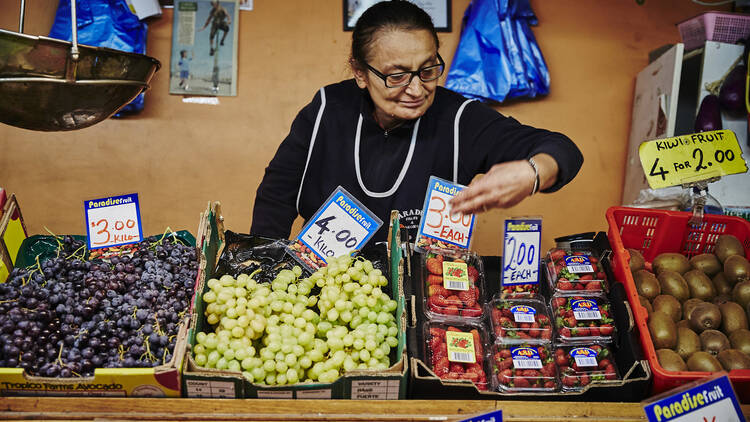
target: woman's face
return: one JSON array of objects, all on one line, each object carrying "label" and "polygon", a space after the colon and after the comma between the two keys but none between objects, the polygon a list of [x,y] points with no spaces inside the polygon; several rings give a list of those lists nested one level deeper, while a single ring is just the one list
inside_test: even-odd
[{"label": "woman's face", "polygon": [[[414,76],[408,85],[395,88],[388,88],[379,76],[364,67],[364,69],[354,68],[355,78],[359,87],[368,89],[375,106],[376,118],[381,125],[390,126],[404,120],[411,120],[422,116],[432,104],[438,80],[426,82],[421,81],[418,76]],[[428,30],[385,30],[376,34],[367,57],[367,64],[385,75],[407,71],[414,71],[438,63],[435,41]]]}]

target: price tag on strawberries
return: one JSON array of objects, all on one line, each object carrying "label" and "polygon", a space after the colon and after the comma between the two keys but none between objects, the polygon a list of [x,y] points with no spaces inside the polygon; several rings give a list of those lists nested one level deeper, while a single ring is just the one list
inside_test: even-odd
[{"label": "price tag on strawberries", "polygon": [[421,254],[422,270],[425,304],[424,313],[430,317],[465,318],[480,319],[483,314],[484,297],[481,259],[476,255],[468,252],[454,256],[451,250],[434,250],[434,251]]},{"label": "price tag on strawberries", "polygon": [[326,265],[329,259],[349,254],[356,250],[360,250],[382,225],[382,221],[342,187],[339,185],[303,228],[295,240],[287,247],[287,251],[299,262],[312,271]]},{"label": "price tag on strawberries", "polygon": [[453,214],[448,203],[456,194],[466,187],[432,176],[429,181],[414,249],[422,252],[434,247],[454,249],[468,250],[476,218],[473,214],[469,215]]},{"label": "price tag on strawberries", "polygon": [[613,353],[610,348],[599,344],[592,344],[584,346],[559,346],[555,349],[554,356],[560,376],[563,391],[578,391],[593,382],[619,379]]},{"label": "price tag on strawberries", "polygon": [[557,369],[548,346],[542,345],[520,344],[522,345],[495,344],[492,350],[494,373],[496,373],[499,391],[511,393],[518,392],[552,392],[558,390]]},{"label": "price tag on strawberries", "polygon": [[613,340],[614,333],[616,332],[610,304],[603,295],[591,295],[586,297],[580,296],[554,296],[551,300],[557,333],[561,342],[596,341],[609,342]]},{"label": "price tag on strawberries", "polygon": [[542,219],[507,219],[504,225],[504,238],[503,261],[501,284],[501,296],[510,298],[534,295],[539,294],[539,276],[540,248]]},{"label": "price tag on strawberries", "polygon": [[496,299],[491,302],[491,310],[490,319],[496,342],[549,342],[552,338],[552,325],[543,302],[535,299]]},{"label": "price tag on strawberries", "polygon": [[84,205],[87,234],[88,250],[137,243],[142,240],[142,232],[138,198],[137,193],[84,201]]},{"label": "price tag on strawberries", "polygon": [[639,147],[640,160],[650,187],[654,189],[680,185],[732,174],[745,173],[748,169],[736,136],[731,130],[717,130],[643,142]]},{"label": "price tag on strawberries", "polygon": [[570,252],[561,248],[552,248],[547,255],[547,262],[548,278],[551,290],[566,294],[585,294],[606,292],[608,288],[607,278],[600,261],[597,257],[586,251],[580,251]]},{"label": "price tag on strawberries", "polygon": [[427,358],[432,370],[439,378],[449,380],[471,380],[479,390],[487,390],[489,386],[486,378],[487,370],[485,366],[483,338],[480,333],[481,325],[475,324],[466,324],[450,325],[432,322],[426,322],[424,328],[427,346]]}]

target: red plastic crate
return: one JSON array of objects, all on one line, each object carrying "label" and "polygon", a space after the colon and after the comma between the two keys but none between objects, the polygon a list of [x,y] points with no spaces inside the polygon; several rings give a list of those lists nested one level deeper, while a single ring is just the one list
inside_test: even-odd
[{"label": "red plastic crate", "polygon": [[[729,216],[706,214],[700,227],[687,224],[692,214],[688,212],[669,211],[622,207],[610,207],[605,214],[609,225],[608,234],[613,253],[613,267],[616,277],[624,284],[640,335],[640,341],[653,373],[652,394],[668,390],[688,382],[711,375],[707,372],[667,372],[658,362],[647,324],[647,310],[640,305],[633,278],[629,269],[629,256],[625,248],[639,249],[647,261],[652,261],[658,254],[666,252],[678,252],[689,257],[703,253],[712,253],[718,236],[724,234],[731,234],[737,237],[745,248],[745,256],[750,258],[750,222],[741,218]],[[750,402],[750,370],[734,370],[728,373],[741,402],[746,403]]]}]

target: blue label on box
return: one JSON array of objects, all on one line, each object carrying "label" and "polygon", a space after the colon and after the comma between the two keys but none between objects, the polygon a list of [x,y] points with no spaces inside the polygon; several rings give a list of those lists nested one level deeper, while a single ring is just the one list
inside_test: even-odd
[{"label": "blue label on box", "polygon": [[535,318],[536,310],[532,307],[527,306],[523,305],[518,305],[510,308],[510,310],[514,317],[515,322],[522,323],[535,323]]},{"label": "blue label on box", "polygon": [[541,369],[543,365],[539,354],[536,349],[529,347],[517,347],[511,349],[511,354],[513,361],[514,368],[519,369]]},{"label": "blue label on box", "polygon": [[486,413],[467,419],[462,420],[459,422],[502,422],[502,410],[497,410],[490,412]]},{"label": "blue label on box", "polygon": [[569,255],[564,258],[566,266],[569,272],[578,274],[579,273],[590,273],[595,271],[588,256],[582,255]]},{"label": "blue label on box", "polygon": [[597,357],[598,353],[594,350],[590,348],[583,347],[572,349],[569,354],[574,360],[579,367],[598,367]]},{"label": "blue label on box", "polygon": [[724,422],[745,421],[744,417],[728,376],[724,375],[686,390],[683,390],[643,406],[649,422],[682,422],[693,421]]},{"label": "blue label on box", "polygon": [[571,308],[574,314],[575,320],[597,320],[601,319],[601,314],[598,307],[597,303],[595,301],[587,299],[578,299],[571,301]]}]

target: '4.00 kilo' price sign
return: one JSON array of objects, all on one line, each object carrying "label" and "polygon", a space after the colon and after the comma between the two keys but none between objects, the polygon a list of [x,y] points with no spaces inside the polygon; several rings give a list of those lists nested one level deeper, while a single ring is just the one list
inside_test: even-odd
[{"label": "'4.00 kilo' price sign", "polygon": [[710,179],[716,177],[746,172],[748,168],[743,158],[741,149],[734,133],[729,130],[718,130],[644,142],[639,146],[639,156],[648,182],[651,188],[655,189],[685,184]]},{"label": "'4.00 kilo' price sign", "polygon": [[330,258],[334,258],[361,249],[382,225],[382,221],[343,188],[339,186],[329,197],[305,226],[292,244],[286,248],[298,261],[313,271],[326,264]]},{"label": "'4.00 kilo' price sign", "polygon": [[135,243],[142,241],[141,220],[137,193],[84,201],[85,214],[87,231],[88,250]]}]

